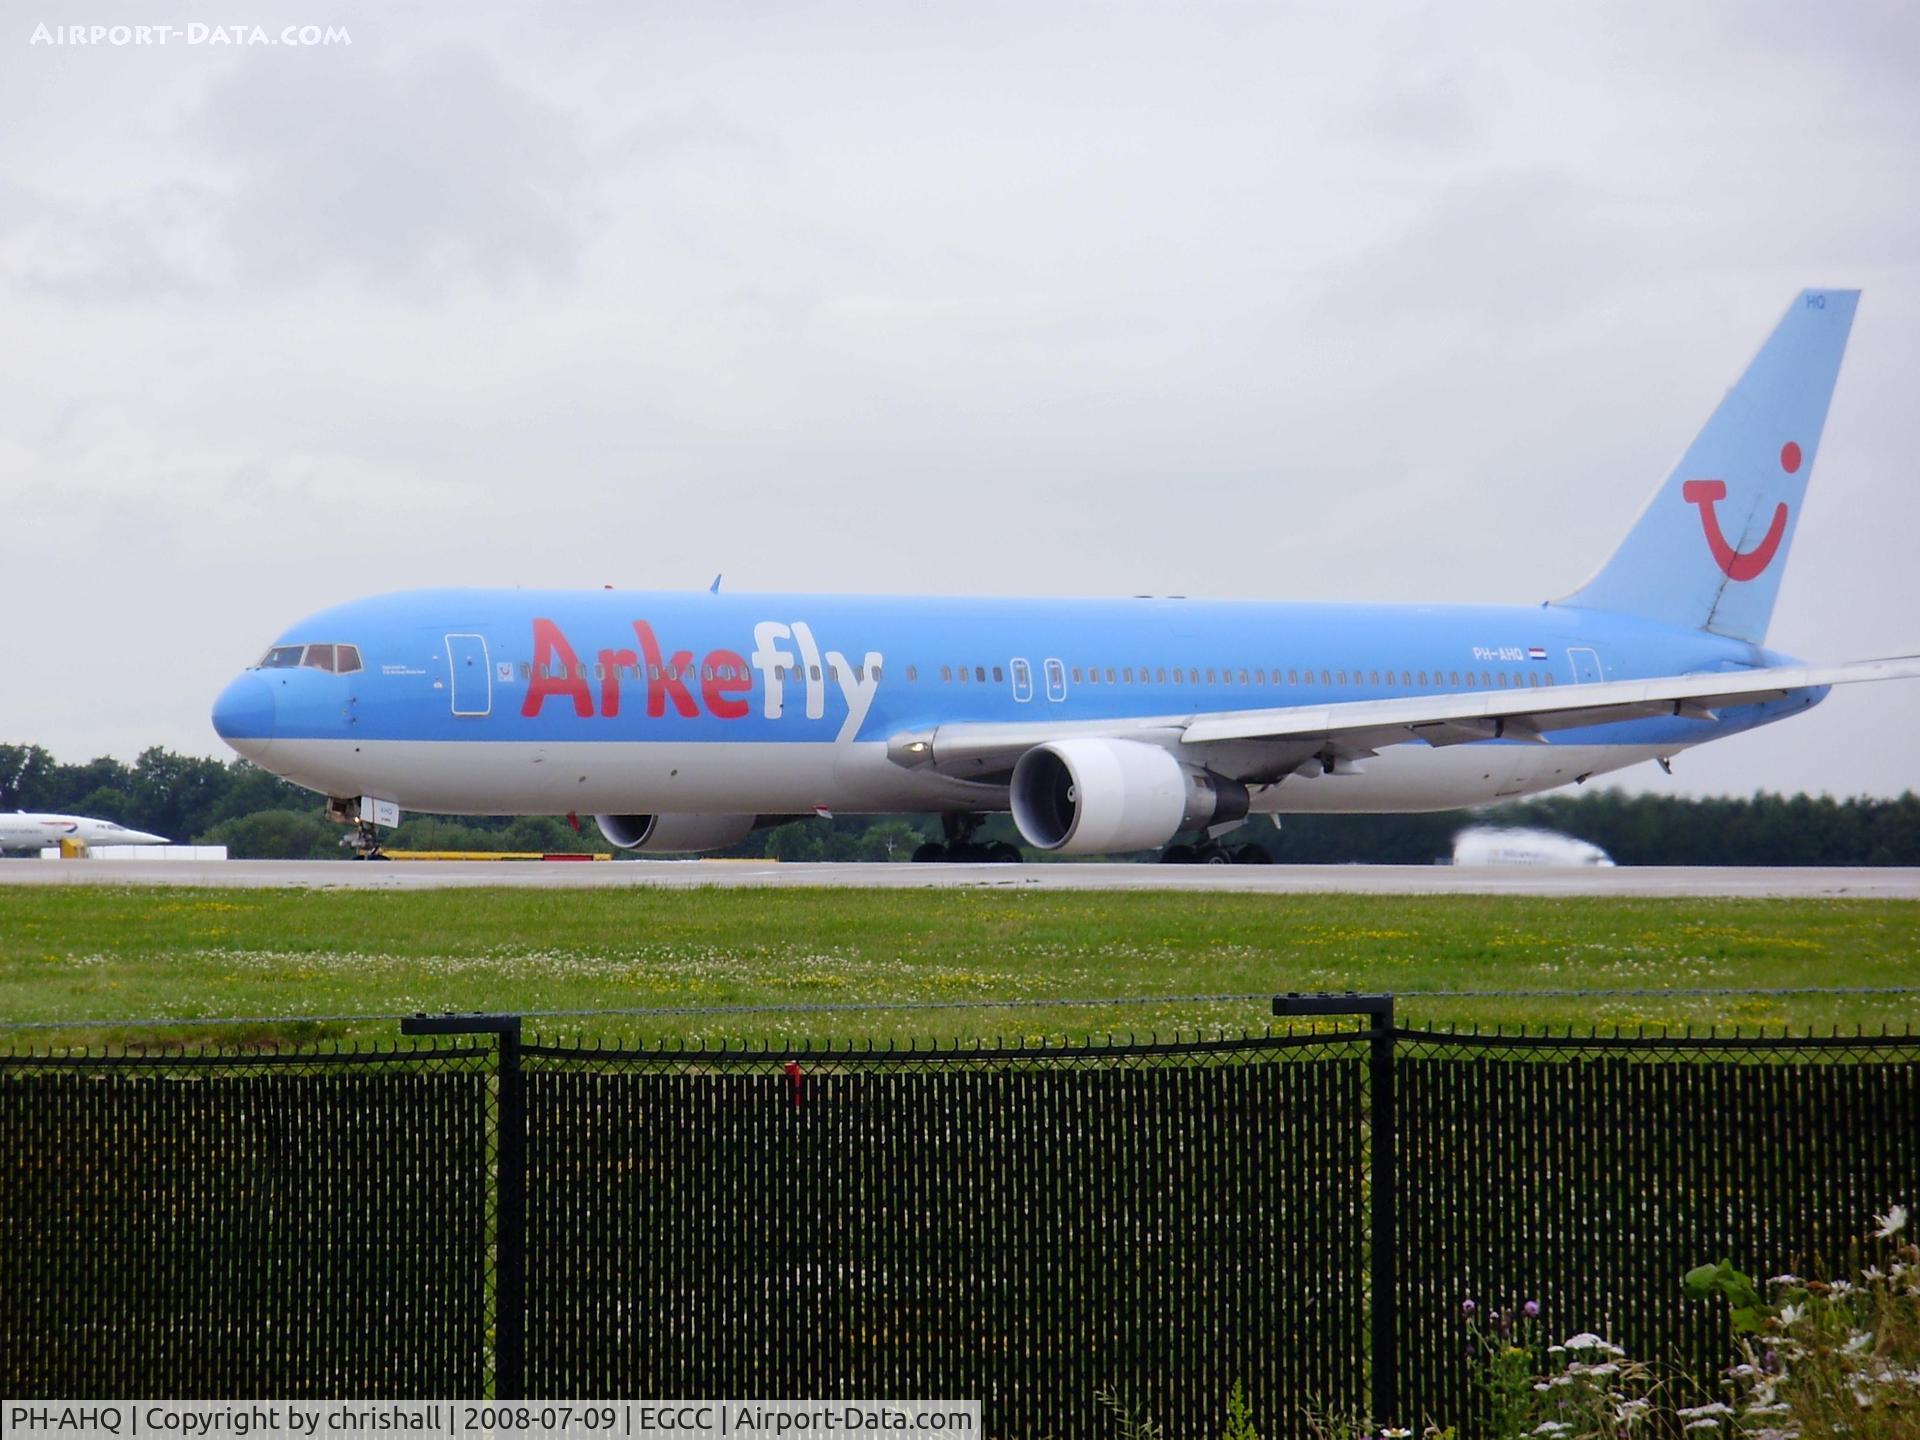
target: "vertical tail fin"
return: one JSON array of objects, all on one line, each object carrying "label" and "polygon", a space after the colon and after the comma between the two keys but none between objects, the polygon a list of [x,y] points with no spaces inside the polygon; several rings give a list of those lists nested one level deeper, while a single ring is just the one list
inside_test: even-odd
[{"label": "vertical tail fin", "polygon": [[1857,304],[1858,290],[1803,290],[1597,576],[1560,603],[1629,613],[1757,643],[1764,640]]}]

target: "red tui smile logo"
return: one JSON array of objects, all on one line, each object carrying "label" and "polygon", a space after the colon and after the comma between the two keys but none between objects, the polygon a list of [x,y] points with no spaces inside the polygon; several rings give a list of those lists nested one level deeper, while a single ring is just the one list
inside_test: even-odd
[{"label": "red tui smile logo", "polygon": [[[1751,551],[1737,551],[1722,532],[1715,506],[1727,493],[1726,483],[1719,480],[1689,480],[1682,485],[1683,502],[1699,506],[1703,530],[1712,556],[1721,570],[1734,581],[1748,581],[1763,573],[1774,558],[1784,535],[1789,512],[1785,502],[1777,505],[1765,536]],[[1781,467],[1789,474],[1797,472],[1802,462],[1802,452],[1795,442],[1789,441],[1783,446],[1780,456]]]}]

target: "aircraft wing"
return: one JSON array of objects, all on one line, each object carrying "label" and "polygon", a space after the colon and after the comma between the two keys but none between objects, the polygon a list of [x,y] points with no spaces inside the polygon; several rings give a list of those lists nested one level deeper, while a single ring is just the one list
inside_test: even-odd
[{"label": "aircraft wing", "polygon": [[1780,699],[1799,689],[1920,676],[1920,656],[1903,656],[1826,666],[1781,666],[1536,688],[1416,695],[1271,708],[1077,722],[957,723],[891,739],[889,756],[906,767],[928,766],[951,777],[987,780],[1005,775],[1022,753],[1039,744],[1079,736],[1135,739],[1181,749],[1200,764],[1236,745],[1243,753],[1229,771],[1247,779],[1263,771],[1283,773],[1311,755],[1331,759],[1361,757],[1390,745],[1416,742],[1440,746],[1499,738],[1550,743],[1552,732],[1662,716],[1714,719],[1720,709]]}]

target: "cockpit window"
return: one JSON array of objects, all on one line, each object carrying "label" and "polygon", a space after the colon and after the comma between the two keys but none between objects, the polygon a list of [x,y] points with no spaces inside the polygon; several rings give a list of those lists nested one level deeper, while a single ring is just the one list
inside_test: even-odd
[{"label": "cockpit window", "polygon": [[259,668],[312,668],[332,673],[347,674],[362,671],[363,665],[357,645],[314,644],[304,646],[296,645],[276,646],[269,650],[259,663]]}]

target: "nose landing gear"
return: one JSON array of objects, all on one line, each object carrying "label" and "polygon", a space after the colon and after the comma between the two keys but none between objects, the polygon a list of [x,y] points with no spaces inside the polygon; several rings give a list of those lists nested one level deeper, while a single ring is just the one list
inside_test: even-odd
[{"label": "nose landing gear", "polygon": [[362,814],[362,808],[357,798],[329,798],[326,817],[336,823],[352,826],[352,833],[341,838],[341,846],[353,848],[355,860],[389,860],[381,847],[377,828],[373,821]]}]

